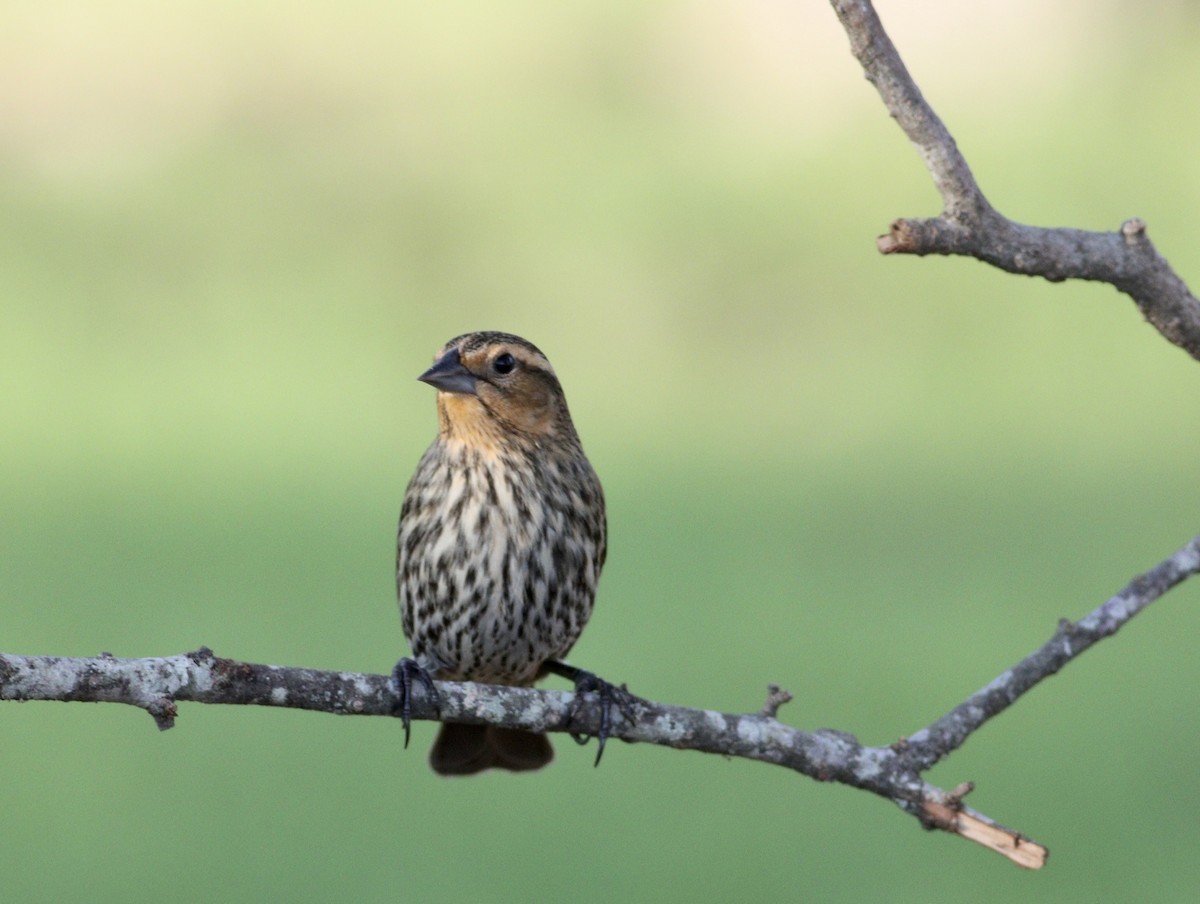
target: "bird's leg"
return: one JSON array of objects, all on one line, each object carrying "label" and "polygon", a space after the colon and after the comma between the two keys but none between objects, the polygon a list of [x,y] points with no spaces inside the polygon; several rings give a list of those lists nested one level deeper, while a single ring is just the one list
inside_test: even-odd
[{"label": "bird's leg", "polygon": [[[594,765],[598,766],[613,725],[613,709],[617,711],[623,720],[630,723],[634,721],[630,711],[638,699],[623,686],[616,686],[587,671],[560,661],[550,660],[543,665],[546,670],[574,682],[575,696],[568,714],[568,724],[574,721],[583,707],[583,695],[592,692],[597,693],[600,709],[600,725],[597,733],[598,749]],[[587,744],[588,735],[571,733],[578,744]]]},{"label": "bird's leg", "polygon": [[436,711],[439,707],[439,697],[430,672],[414,659],[406,657],[399,660],[393,670],[391,677],[391,687],[397,698],[394,710],[399,713],[404,728],[405,736],[404,748],[408,747],[410,736],[412,705],[412,692],[414,680],[422,686],[431,699]]}]

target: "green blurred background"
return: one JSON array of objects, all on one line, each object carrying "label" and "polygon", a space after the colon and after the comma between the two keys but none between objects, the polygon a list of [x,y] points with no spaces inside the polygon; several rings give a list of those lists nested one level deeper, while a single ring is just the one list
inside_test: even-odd
[{"label": "green blurred background", "polygon": [[[832,726],[884,744],[929,722],[1197,532],[1198,365],[1144,324],[1130,301],[1105,285],[1047,285],[960,260],[881,258],[872,243],[893,217],[938,212],[929,177],[861,74],[830,8],[818,0],[568,3],[29,3],[0,5],[0,625],[4,652],[153,657],[211,645],[221,656],[384,673],[404,650],[390,575],[395,518],[405,482],[436,428],[432,392],[414,380],[444,339],[471,329],[507,329],[535,340],[553,359],[609,499],[611,550],[596,613],[574,660],[653,699],[733,711],[757,710],[771,681],[797,695],[781,716],[800,727]],[[930,777],[945,786],[976,780],[975,806],[1051,847],[1048,869],[1031,875],[966,842],[927,833],[884,801],[756,764],[616,743],[600,768],[564,737],[555,766],[538,775],[438,780],[424,764],[433,726],[419,725],[409,752],[394,721],[187,704],[168,734],[133,708],[52,704],[4,705],[0,884],[8,901],[158,901],[195,894],[226,901],[831,900],[1191,900],[1200,878],[1196,839],[1200,583],[1184,586],[979,733]],[[1022,221],[1110,230],[1137,214],[1183,277],[1200,281],[1199,20],[1192,4],[896,2],[881,3],[885,23],[998,207]]]}]

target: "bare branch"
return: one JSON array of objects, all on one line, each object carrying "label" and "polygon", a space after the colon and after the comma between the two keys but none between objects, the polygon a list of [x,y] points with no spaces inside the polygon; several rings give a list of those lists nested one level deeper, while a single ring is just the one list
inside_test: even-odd
[{"label": "bare branch", "polygon": [[852,50],[889,111],[921,155],[943,200],[943,214],[936,218],[898,218],[876,242],[881,253],[933,254],[971,256],[1011,273],[1042,277],[1051,281],[1079,279],[1109,283],[1132,298],[1145,318],[1166,338],[1200,361],[1200,303],[1148,239],[1144,222],[1135,218],[1126,221],[1118,232],[1104,233],[1065,228],[1044,228],[1020,224],[1002,216],[989,204],[947,128],[921,95],[868,0],[830,0],[849,37]]},{"label": "bare branch", "polygon": [[[792,698],[788,692],[770,684],[766,704],[756,713],[733,714],[661,704],[637,698],[611,735],[624,740],[750,759],[782,766],[820,781],[836,781],[889,799],[929,828],[947,831],[988,847],[1027,869],[1043,865],[1047,849],[963,804],[970,782],[949,791],[927,784],[920,775],[962,744],[975,730],[1099,641],[1111,635],[1162,595],[1200,570],[1199,535],[1078,622],[1063,622],[1048,642],[931,725],[888,747],[865,747],[851,734],[830,729],[802,731],[777,721],[778,708]],[[0,699],[126,703],[147,710],[161,730],[174,726],[178,702],[289,707],[345,715],[394,715],[395,697],[385,676],[246,663],[217,657],[204,647],[197,652],[161,658],[119,659],[105,653],[89,659],[0,654]],[[417,687],[413,704],[413,718],[500,726],[543,732],[597,733],[601,714],[595,700],[575,711],[574,693],[438,681],[438,705]]]},{"label": "bare branch", "polygon": [[[1047,643],[928,727],[888,747],[865,747],[849,733],[828,729],[802,731],[780,723],[775,714],[792,695],[770,684],[766,705],[756,713],[733,714],[668,705],[637,698],[611,734],[619,739],[743,758],[782,766],[821,781],[837,781],[891,800],[927,827],[951,832],[995,850],[1025,868],[1040,868],[1047,855],[1046,849],[961,803],[973,786],[967,782],[949,792],[925,783],[921,774],[958,747],[983,724],[1102,639],[1109,636],[1177,584],[1200,571],[1200,535],[1078,622],[1063,622]],[[204,647],[197,652],[161,658],[117,659],[106,653],[90,659],[0,654],[0,699],[126,703],[147,710],[162,730],[174,726],[178,702],[276,706],[352,715],[394,715],[395,697],[385,676],[255,664],[220,658]],[[438,682],[438,705],[417,687],[412,710],[416,719],[495,725],[541,732],[597,733],[601,714],[595,701],[573,713],[574,693],[448,682]]]},{"label": "bare branch", "polygon": [[[148,710],[162,730],[174,726],[178,702],[278,706],[349,715],[393,715],[395,699],[385,676],[255,664],[220,658],[204,647],[197,652],[160,658],[120,659],[105,654],[91,659],[0,654],[0,700],[45,700],[124,703]],[[783,766],[821,781],[837,781],[885,797],[919,819],[923,826],[962,835],[999,851],[1028,867],[1041,866],[1046,849],[961,804],[961,791],[949,792],[925,783],[908,764],[902,747],[864,747],[850,734],[829,729],[806,732],[785,725],[764,713],[729,714],[637,700],[634,711],[611,734],[623,740],[744,758]],[[572,716],[574,693],[438,681],[438,707],[417,687],[413,704],[413,718],[479,724],[487,723],[535,731],[595,734],[599,727],[600,711],[594,703]],[[782,704],[785,692],[772,693],[768,706]]]},{"label": "bare branch", "polygon": [[968,165],[947,128],[928,104],[907,70],[869,1],[855,2],[833,0],[833,6],[850,39],[852,52],[862,65],[866,75],[883,98],[888,110],[917,149],[934,179],[937,188],[943,199],[946,215],[952,219],[963,217],[979,218],[990,211],[990,206],[980,190]]}]

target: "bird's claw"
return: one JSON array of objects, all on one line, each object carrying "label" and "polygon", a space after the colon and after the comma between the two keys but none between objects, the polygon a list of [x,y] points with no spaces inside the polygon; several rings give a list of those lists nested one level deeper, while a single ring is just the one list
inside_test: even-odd
[{"label": "bird's claw", "polygon": [[[613,712],[615,708],[622,721],[632,724],[634,719],[630,711],[639,700],[623,686],[614,685],[587,671],[578,670],[573,677],[575,688],[575,696],[568,713],[568,724],[575,722],[586,706],[584,694],[597,693],[600,712],[599,731],[594,735],[599,743],[594,766],[599,765],[608,738],[613,728]],[[579,744],[586,744],[590,735],[571,732],[572,738]]]},{"label": "bird's claw", "polygon": [[408,748],[411,732],[412,704],[412,692],[414,681],[420,684],[431,700],[436,711],[439,704],[439,697],[430,672],[413,659],[405,657],[399,660],[393,670],[390,683],[393,691],[397,698],[394,708],[401,718],[405,733],[404,748]]}]

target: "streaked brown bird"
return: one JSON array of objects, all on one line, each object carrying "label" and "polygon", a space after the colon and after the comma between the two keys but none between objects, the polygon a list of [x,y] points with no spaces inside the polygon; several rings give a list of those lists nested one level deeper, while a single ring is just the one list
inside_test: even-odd
[{"label": "streaked brown bird", "polygon": [[[563,661],[589,619],[606,551],[605,502],[600,482],[587,459],[573,425],[562,388],[547,358],[530,342],[505,332],[474,332],[451,339],[436,355],[434,365],[417,379],[436,387],[439,434],[421,459],[405,493],[398,532],[396,574],[403,628],[415,658],[399,661],[392,677],[407,738],[414,680],[437,698],[431,678],[529,687],[549,671],[573,679],[577,692],[600,691],[602,720],[599,737],[601,753],[610,722],[610,707],[624,692]],[[443,723],[430,755],[432,769],[442,775],[466,775],[492,768],[520,771],[537,769],[552,761],[553,750],[546,735],[490,726]]]}]

